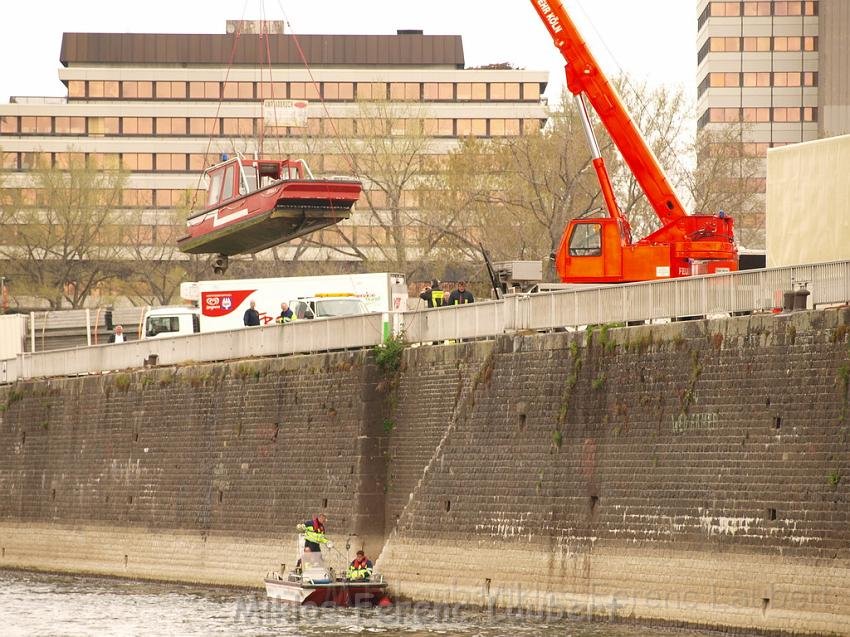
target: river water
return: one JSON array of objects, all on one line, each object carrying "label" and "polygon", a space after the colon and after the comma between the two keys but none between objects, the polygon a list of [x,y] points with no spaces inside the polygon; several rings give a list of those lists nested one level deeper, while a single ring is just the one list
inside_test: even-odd
[{"label": "river water", "polygon": [[423,604],[401,604],[389,609],[327,609],[296,607],[266,599],[264,592],[199,586],[0,570],[0,634],[7,636],[171,635],[288,636],[318,637],[360,635],[419,637],[450,635],[477,637],[525,636],[534,637],[705,637],[721,633],[675,629],[662,629],[574,619],[514,615]]}]

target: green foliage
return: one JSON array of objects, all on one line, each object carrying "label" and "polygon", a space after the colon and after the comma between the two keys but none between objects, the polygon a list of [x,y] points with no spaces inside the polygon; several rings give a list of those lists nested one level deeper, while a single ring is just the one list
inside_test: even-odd
[{"label": "green foliage", "polygon": [[406,346],[406,342],[403,335],[397,336],[393,335],[386,338],[384,342],[373,349],[376,364],[384,374],[393,374],[400,370],[403,353]]},{"label": "green foliage", "polygon": [[837,469],[833,469],[828,475],[827,480],[829,485],[833,487],[837,487],[841,480],[841,474]]},{"label": "green foliage", "polygon": [[122,373],[115,376],[114,383],[115,381],[115,387],[119,390],[125,392],[128,390],[131,384],[131,375]]},{"label": "green foliage", "polygon": [[386,433],[389,433],[393,431],[395,427],[395,423],[390,419],[388,418],[384,418],[383,423],[383,428]]},{"label": "green foliage", "polygon": [[561,430],[555,429],[552,433],[552,440],[554,445],[559,449],[561,448],[563,440],[563,436]]},{"label": "green foliage", "polygon": [[6,405],[7,408],[11,407],[14,403],[21,401],[24,397],[24,391],[14,386],[9,392],[7,396]]},{"label": "green foliage", "polygon": [[591,386],[593,390],[600,390],[604,386],[606,379],[604,373],[598,377],[592,380]]}]

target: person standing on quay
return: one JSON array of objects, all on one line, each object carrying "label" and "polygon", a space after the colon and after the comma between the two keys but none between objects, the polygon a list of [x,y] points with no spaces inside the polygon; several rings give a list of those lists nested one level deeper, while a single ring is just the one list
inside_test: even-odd
[{"label": "person standing on quay", "polygon": [[251,301],[249,309],[246,310],[243,317],[243,322],[245,326],[260,326],[260,319],[259,312],[255,309],[256,304],[255,301]]},{"label": "person standing on quay", "polygon": [[449,297],[447,305],[454,305],[465,304],[474,302],[474,298],[471,292],[467,291],[465,285],[465,281],[459,281],[456,289],[452,291]]}]

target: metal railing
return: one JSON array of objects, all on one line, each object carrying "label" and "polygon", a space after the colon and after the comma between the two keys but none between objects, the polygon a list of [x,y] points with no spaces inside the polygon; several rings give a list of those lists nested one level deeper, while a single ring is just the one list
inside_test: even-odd
[{"label": "metal railing", "polygon": [[[499,334],[530,330],[539,331],[599,324],[630,323],[775,311],[782,301],[782,293],[805,284],[809,292],[808,307],[850,302],[850,261],[837,262],[613,286],[605,286],[534,294],[512,295],[500,301],[485,301],[468,305],[394,313],[394,329],[412,344],[495,337]],[[211,333],[17,355],[16,359],[0,360],[0,383],[24,378],[62,376],[140,367],[154,355],[158,365],[172,365],[192,361],[201,362],[372,347],[381,343],[383,335],[383,315],[369,314]]]},{"label": "metal railing", "polygon": [[378,313],[365,315],[298,322],[171,338],[162,338],[34,353],[19,354],[15,359],[0,361],[0,382],[12,382],[18,379],[79,375],[106,371],[139,368],[149,364],[162,365],[174,365],[189,362],[202,362],[373,347],[382,342],[382,315]]}]

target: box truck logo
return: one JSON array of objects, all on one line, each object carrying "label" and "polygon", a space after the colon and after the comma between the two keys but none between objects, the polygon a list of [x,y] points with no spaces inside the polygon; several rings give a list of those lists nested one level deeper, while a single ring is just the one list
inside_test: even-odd
[{"label": "box truck logo", "polygon": [[240,306],[241,303],[256,290],[238,290],[235,291],[202,292],[201,299],[201,303],[202,315],[210,317],[219,317],[227,315]]}]

